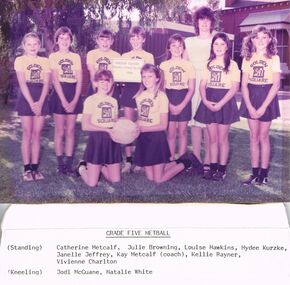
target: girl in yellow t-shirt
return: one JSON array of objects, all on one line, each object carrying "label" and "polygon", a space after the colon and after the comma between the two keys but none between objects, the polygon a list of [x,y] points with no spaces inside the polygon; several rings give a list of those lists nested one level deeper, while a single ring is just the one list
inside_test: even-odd
[{"label": "girl in yellow t-shirt", "polygon": [[234,94],[239,90],[240,72],[235,61],[231,60],[230,53],[230,41],[228,37],[225,33],[217,33],[212,40],[210,56],[207,66],[204,70],[201,78],[200,89],[202,100],[198,108],[194,119],[199,122],[206,124],[208,130],[210,143],[210,170],[204,174],[204,178],[208,180],[223,181],[226,175],[226,170],[229,152],[229,146],[228,135],[231,124],[239,120],[238,110]]},{"label": "girl in yellow t-shirt", "polygon": [[41,46],[39,36],[35,33],[28,33],[23,37],[22,44],[24,51],[24,55],[16,58],[14,65],[21,92],[16,104],[16,109],[21,119],[22,131],[22,136],[21,149],[24,166],[23,180],[26,181],[40,180],[44,178],[41,172],[38,171],[39,158],[40,152],[40,141],[41,131],[44,125],[45,115],[49,115],[49,108],[47,100],[47,96],[49,88],[50,73],[49,62],[47,58],[37,56]]},{"label": "girl in yellow t-shirt", "polygon": [[[140,26],[133,26],[129,32],[129,40],[132,50],[123,54],[121,58],[140,60],[144,64],[149,63],[154,65],[154,58],[152,54],[143,49],[144,42],[145,44],[146,33],[144,28]],[[124,108],[124,115],[127,119],[134,120],[135,118],[135,111],[136,105],[135,101],[133,97],[135,96],[139,89],[140,83],[136,82],[126,82],[122,91],[122,94],[120,102],[122,107]],[[122,169],[122,173],[126,173],[131,171],[132,169],[135,171],[139,171],[139,168],[132,168],[132,160],[133,162],[132,153],[132,146],[130,145],[125,146],[126,161]]]},{"label": "girl in yellow t-shirt", "polygon": [[167,181],[183,170],[192,167],[192,161],[184,155],[175,161],[169,162],[170,152],[166,136],[166,131],[168,123],[168,119],[169,103],[166,94],[161,90],[162,82],[162,78],[161,71],[155,66],[151,64],[145,64],[141,71],[142,82],[139,91],[135,97],[138,113],[138,119],[137,124],[139,125],[140,133],[139,137],[137,138],[134,162],[137,166],[144,167],[146,176],[149,180],[157,183],[161,183]]},{"label": "girl in yellow t-shirt", "polygon": [[73,154],[75,138],[75,127],[77,114],[82,113],[82,103],[80,98],[82,83],[82,73],[80,56],[78,54],[71,52],[71,46],[73,38],[71,30],[67,27],[60,27],[55,33],[55,52],[49,56],[50,65],[52,70],[52,75],[54,90],[51,100],[51,110],[53,114],[55,124],[54,141],[54,146],[58,164],[57,171],[63,174],[72,173]]},{"label": "girl in yellow t-shirt", "polygon": [[269,131],[272,120],[280,116],[277,94],[280,86],[280,60],[277,54],[277,41],[268,29],[262,26],[258,26],[253,30],[251,34],[244,39],[242,49],[242,54],[243,58],[242,69],[243,73],[242,78],[242,92],[243,98],[240,109],[240,115],[248,119],[248,123],[250,130],[250,147],[251,155],[252,173],[248,179],[243,182],[243,185],[258,184],[266,184],[268,181],[268,171],[270,155],[270,148]]},{"label": "girl in yellow t-shirt", "polygon": [[96,73],[94,79],[94,85],[97,89],[96,93],[90,96],[85,100],[84,105],[82,121],[82,129],[89,132],[89,137],[83,159],[77,166],[77,172],[88,186],[93,187],[97,185],[101,172],[109,182],[115,183],[120,181],[120,165],[122,158],[120,145],[112,140],[110,136],[114,124],[118,117],[118,103],[116,99],[112,97],[113,89],[113,76],[110,70],[101,70]]},{"label": "girl in yellow t-shirt", "polygon": [[167,135],[167,139],[169,144],[171,156],[171,160],[174,160],[175,155],[176,139],[178,132],[178,157],[182,156],[187,150],[187,123],[191,120],[192,114],[191,101],[195,88],[195,74],[193,66],[191,62],[182,58],[185,48],[185,44],[182,36],[178,34],[174,34],[169,39],[167,43],[167,60],[161,63],[160,68],[164,71],[166,94],[169,100],[169,123]]}]

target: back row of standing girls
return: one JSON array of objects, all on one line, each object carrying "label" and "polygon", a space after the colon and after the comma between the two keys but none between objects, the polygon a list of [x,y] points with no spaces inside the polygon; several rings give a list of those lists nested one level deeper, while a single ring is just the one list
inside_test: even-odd
[{"label": "back row of standing girls", "polygon": [[[167,60],[160,65],[165,75],[166,96],[169,100],[169,125],[167,130],[167,120],[166,101],[162,91],[160,70],[155,68],[153,55],[144,51],[145,32],[141,27],[133,27],[128,37],[133,50],[123,55],[127,58],[138,58],[147,63],[142,70],[142,83],[139,91],[139,84],[126,83],[120,102],[124,109],[125,116],[133,121],[137,101],[138,121],[141,132],[137,142],[136,153],[136,164],[145,168],[146,177],[157,182],[166,181],[182,170],[189,167],[192,162],[184,157],[187,147],[186,135],[187,123],[191,120],[193,152],[201,162],[200,151],[202,128],[204,126],[205,139],[204,178],[214,180],[224,180],[229,151],[228,134],[230,124],[238,120],[238,111],[233,97],[239,86],[239,71],[235,62],[230,59],[228,38],[225,34],[219,33],[212,37],[214,18],[210,8],[202,7],[195,14],[195,22],[197,37],[186,39],[185,44],[179,35],[174,35],[169,39],[167,47]],[[23,39],[24,56],[16,59],[15,66],[22,94],[17,105],[23,128],[22,151],[24,166],[24,180],[41,180],[44,176],[37,170],[39,157],[40,133],[44,121],[43,116],[48,113],[46,98],[48,90],[49,74],[52,70],[55,91],[52,102],[55,124],[55,150],[58,162],[58,170],[63,173],[72,172],[72,156],[74,145],[74,127],[77,114],[81,112],[80,101],[81,72],[79,56],[69,51],[73,36],[68,28],[60,28],[55,35],[57,51],[50,56],[51,71],[46,59],[37,57],[40,44],[37,38],[27,35]],[[270,155],[269,133],[270,121],[280,115],[276,94],[279,88],[279,75],[280,69],[275,40],[266,28],[259,28],[245,39],[242,53],[244,57],[242,86],[243,98],[240,113],[249,120],[251,157],[253,173],[243,184],[266,183]],[[87,62],[93,91],[97,86],[103,96],[111,93],[99,85],[113,81],[110,74],[95,73],[99,70],[111,70],[111,60],[121,55],[111,50],[113,39],[111,31],[102,30],[97,37],[98,48],[88,53]],[[105,177],[112,182],[120,181],[120,157],[110,162],[88,161],[90,156],[85,156],[88,163],[79,168],[82,177],[88,185],[96,185],[100,172],[104,172]],[[145,148],[147,138],[141,144],[143,133],[162,132],[166,129],[170,161],[166,153],[167,145],[162,138],[164,134],[159,134],[154,146],[160,141],[165,154],[162,161],[144,163],[143,158],[140,163],[140,145]],[[142,126],[141,108],[138,104],[138,99],[151,90],[154,95],[150,100],[160,98],[162,103],[157,113],[159,117],[152,126]],[[127,147],[126,152],[127,156],[124,171],[130,170],[132,165],[132,147]],[[174,161],[176,134],[177,126],[179,139],[178,150],[179,159]],[[145,79],[152,76],[157,84],[149,86]],[[118,83],[112,96],[118,99]],[[117,166],[107,175],[110,163]],[[89,131],[97,130],[86,127],[83,118],[83,128]],[[63,141],[65,137],[65,160],[63,156]],[[91,112],[85,103],[84,114]],[[88,165],[97,166],[97,170]]]}]

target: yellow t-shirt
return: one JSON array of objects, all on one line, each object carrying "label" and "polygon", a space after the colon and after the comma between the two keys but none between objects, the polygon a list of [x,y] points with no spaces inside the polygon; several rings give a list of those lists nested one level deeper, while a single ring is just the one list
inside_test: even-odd
[{"label": "yellow t-shirt", "polygon": [[87,59],[86,63],[94,66],[96,70],[103,70],[105,69],[112,70],[112,60],[115,59],[120,58],[121,56],[118,52],[111,50],[107,51],[103,51],[99,49],[95,49],[90,51],[89,51],[87,55]]},{"label": "yellow t-shirt", "polygon": [[273,57],[271,58],[266,58],[265,56],[254,53],[250,60],[243,59],[242,68],[243,72],[248,74],[249,76],[249,83],[257,85],[268,84],[272,84],[273,82],[273,73],[280,72],[281,72],[280,65],[280,59],[278,55],[271,56]]},{"label": "yellow t-shirt", "polygon": [[49,59],[51,69],[57,70],[58,74],[58,78],[60,82],[74,83],[77,81],[76,76],[76,71],[80,71],[81,69],[81,62],[80,57],[78,54],[70,52],[66,53],[61,53],[60,51],[50,54]]},{"label": "yellow t-shirt", "polygon": [[178,60],[174,59],[169,59],[169,60],[162,62],[160,66],[160,69],[162,69],[164,73],[165,83],[165,87],[169,89],[174,89],[178,90],[183,89],[187,89],[188,87],[188,80],[196,78],[195,77],[195,72],[192,63],[186,60],[182,59]]},{"label": "yellow t-shirt", "polygon": [[125,58],[134,59],[138,59],[143,60],[144,64],[154,64],[154,58],[152,54],[143,50],[130,50],[132,51],[123,54],[122,57]]},{"label": "yellow t-shirt", "polygon": [[202,79],[208,80],[207,81],[207,87],[211,88],[224,89],[230,89],[232,86],[232,82],[240,82],[240,71],[236,62],[232,60],[231,60],[229,68],[229,70],[227,73],[223,70],[224,68],[224,64],[223,60],[215,59],[210,63],[210,67],[203,70]]},{"label": "yellow t-shirt", "polygon": [[110,96],[105,95],[101,95],[96,93],[91,96],[90,96],[85,100],[84,105],[83,114],[86,114],[91,115],[91,122],[95,125],[99,127],[106,128],[112,128],[118,117],[118,104],[116,99]]},{"label": "yellow t-shirt", "polygon": [[136,97],[136,101],[138,113],[138,121],[139,119],[140,126],[144,126],[148,127],[152,126],[157,125],[160,123],[160,114],[164,113],[168,113],[169,107],[169,102],[167,97],[165,93],[160,91],[159,91],[157,96],[154,99],[154,94],[151,92],[145,90],[141,94]]},{"label": "yellow t-shirt", "polygon": [[16,72],[24,72],[26,82],[33,83],[43,83],[45,73],[50,73],[50,68],[48,59],[44,57],[38,57],[40,56],[35,57],[24,55],[23,56],[17,57],[15,60],[14,67]]}]

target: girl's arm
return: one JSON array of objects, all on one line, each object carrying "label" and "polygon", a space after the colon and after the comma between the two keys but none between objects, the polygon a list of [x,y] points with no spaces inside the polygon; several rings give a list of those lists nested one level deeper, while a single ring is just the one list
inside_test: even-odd
[{"label": "girl's arm", "polygon": [[208,100],[207,100],[206,96],[206,92],[207,80],[203,79],[200,82],[200,84],[199,89],[202,101],[207,108],[212,111],[215,111],[214,106],[215,103]]},{"label": "girl's arm", "polygon": [[188,91],[182,102],[178,105],[174,106],[171,109],[172,114],[177,115],[181,113],[182,111],[191,100],[193,96],[195,88],[195,79],[189,79],[188,82]]},{"label": "girl's arm", "polygon": [[79,99],[81,93],[82,85],[82,70],[77,70],[76,73],[76,79],[77,81],[76,88],[73,100],[69,103],[69,109],[68,107],[69,112],[73,112]]},{"label": "girl's arm", "polygon": [[242,94],[245,104],[252,119],[257,119],[257,112],[256,110],[251,103],[249,97],[248,81],[249,76],[248,74],[243,72],[242,77],[242,82],[241,86]]},{"label": "girl's arm", "polygon": [[[144,126],[139,126],[140,133],[141,132],[152,132],[163,131],[167,129],[168,121],[168,113],[161,113],[160,116],[160,123],[157,125],[152,126],[148,127]],[[137,123],[138,125],[138,122]]]},{"label": "girl's arm", "polygon": [[232,82],[232,86],[231,87],[222,99],[214,105],[214,109],[215,108],[217,112],[218,111],[232,98],[239,89],[239,82]]},{"label": "girl's arm", "polygon": [[275,72],[273,75],[273,84],[269,91],[265,100],[262,105],[258,108],[257,112],[258,116],[258,118],[262,116],[265,112],[266,109],[272,101],[277,94],[280,88],[280,74],[279,72]]},{"label": "girl's arm", "polygon": [[82,117],[82,130],[87,131],[102,131],[106,132],[110,134],[112,130],[108,128],[104,128],[96,126],[95,125],[91,123],[91,115],[89,114],[83,114]]},{"label": "girl's arm", "polygon": [[57,94],[58,95],[62,105],[65,110],[67,109],[69,103],[68,102],[65,97],[63,92],[62,87],[58,78],[58,71],[55,69],[53,69],[52,72],[52,79],[53,85]]},{"label": "girl's arm", "polygon": [[91,64],[87,64],[87,67],[89,71],[90,77],[90,81],[93,87],[93,89],[95,89],[94,86],[94,76],[96,72],[95,66]]},{"label": "girl's arm", "polygon": [[40,115],[41,113],[42,107],[46,97],[47,97],[49,89],[50,77],[50,72],[46,72],[45,74],[44,72],[43,86],[40,98],[39,98],[38,102],[35,102],[36,105],[37,103],[37,115]]},{"label": "girl's arm", "polygon": [[19,85],[22,93],[25,98],[29,104],[31,106],[32,106],[34,102],[29,90],[27,86],[25,77],[24,72],[18,71],[16,73]]}]

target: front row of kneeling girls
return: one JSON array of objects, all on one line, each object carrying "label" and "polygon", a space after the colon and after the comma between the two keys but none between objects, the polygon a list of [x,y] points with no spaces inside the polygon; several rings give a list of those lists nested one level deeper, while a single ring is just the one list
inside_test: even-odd
[{"label": "front row of kneeling girls", "polygon": [[[266,183],[268,170],[270,149],[269,132],[271,121],[279,116],[279,109],[277,95],[279,88],[279,80],[280,64],[275,41],[270,32],[261,26],[244,40],[242,53],[244,56],[242,68],[243,73],[242,82],[243,99],[241,104],[240,115],[247,118],[250,130],[250,147],[251,151],[252,175],[243,183],[246,185],[254,183]],[[203,175],[205,179],[222,181],[225,177],[229,151],[228,133],[231,124],[239,120],[239,114],[234,96],[239,87],[240,73],[236,63],[230,59],[229,47],[230,43],[226,33],[217,33],[212,40],[210,57],[199,87],[202,100],[194,119],[206,124],[210,135],[210,148],[211,160],[210,171]],[[138,123],[140,134],[136,142],[135,164],[144,168],[146,176],[149,180],[159,183],[169,180],[183,170],[191,167],[194,161],[194,156],[181,155],[178,160],[173,160],[166,135],[168,120],[169,102],[166,94],[162,91],[163,79],[161,70],[152,64],[145,64],[141,71],[142,82],[139,90],[135,96],[138,114]],[[112,73],[106,69],[96,73],[94,78],[97,93],[87,98],[84,104],[82,124],[83,130],[89,131],[89,137],[83,161],[78,166],[78,171],[85,183],[90,186],[95,186],[98,182],[101,172],[108,181],[115,183],[120,181],[120,164],[122,160],[120,145],[112,141],[110,135],[113,124],[118,119],[118,101],[111,96],[114,83]],[[25,56],[18,58],[15,63],[15,67],[22,94],[17,105],[17,109],[21,118],[23,133],[21,149],[24,163],[24,181],[43,179],[42,174],[37,170],[39,160],[40,134],[47,111],[46,96],[48,92],[49,70],[47,60],[35,56],[40,46],[39,39],[31,34],[23,39],[23,45],[25,52]],[[65,118],[68,125],[74,125],[76,116],[76,104],[79,98],[81,78],[77,69],[75,73],[75,80],[64,80],[53,71],[54,85],[59,98],[64,109],[72,114],[71,118],[62,117],[63,112],[55,112],[55,122],[62,133]],[[57,38],[60,53],[68,53],[72,38],[65,39],[61,36]],[[68,165],[64,169],[62,160],[59,156],[60,171],[70,170],[71,164],[70,155],[73,142],[68,136],[67,156]],[[69,99],[63,96],[64,86],[71,82],[74,86],[74,96]],[[63,152],[60,146],[56,151],[57,157]],[[102,119],[102,112],[106,112],[106,120]],[[57,73],[66,73],[65,69]],[[25,65],[25,60],[30,62]],[[62,145],[60,141],[57,145]]]}]

